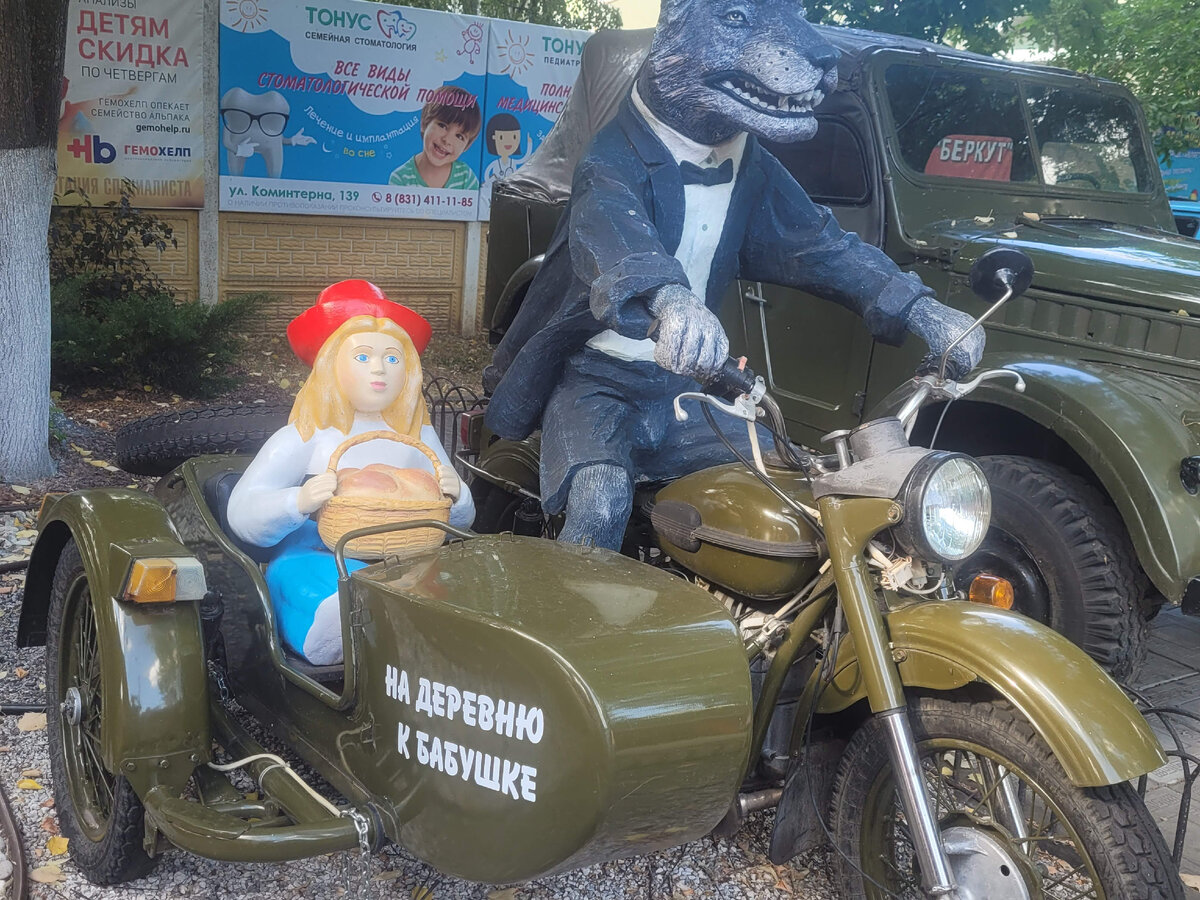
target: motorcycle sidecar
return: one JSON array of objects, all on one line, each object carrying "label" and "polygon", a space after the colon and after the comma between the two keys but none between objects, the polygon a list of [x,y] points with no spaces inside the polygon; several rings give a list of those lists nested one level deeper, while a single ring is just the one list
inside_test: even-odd
[{"label": "motorcycle sidecar", "polygon": [[[59,667],[49,702],[61,754],[98,760],[92,771],[68,764],[55,790],[65,817],[104,825],[98,777],[144,806],[147,832],[136,836],[152,857],[171,844],[207,856],[235,860],[280,860],[356,846],[355,822],[367,821],[370,841],[393,840],[445,873],[477,881],[508,882],[682,843],[707,833],[727,812],[746,771],[753,705],[746,656],[733,622],[706,591],[612,552],[511,536],[475,536],[413,557],[385,560],[354,573],[342,582],[345,666],[312,667],[290,655],[279,640],[260,564],[222,528],[224,500],[248,459],[202,456],[162,479],[154,497],[127,490],[83,490],[46,504],[31,565],[19,634],[24,645],[50,640],[48,667]],[[209,766],[213,739],[236,758],[262,754],[230,698],[338,789],[350,803],[336,810],[309,795],[291,768],[264,757],[247,763],[266,797],[249,801]],[[143,604],[124,599],[134,563],[148,557],[200,562],[204,579],[173,602]],[[86,673],[63,640],[90,614],[97,665]],[[63,576],[75,557],[83,563],[74,577]],[[191,781],[198,799],[179,799]],[[98,735],[80,725],[98,721]]]}]

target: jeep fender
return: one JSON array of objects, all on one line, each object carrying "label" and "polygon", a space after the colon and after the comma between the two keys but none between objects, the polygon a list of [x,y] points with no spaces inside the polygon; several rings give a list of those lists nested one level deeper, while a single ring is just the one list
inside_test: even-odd
[{"label": "jeep fender", "polygon": [[117,600],[134,559],[150,557],[181,557],[194,555],[181,541],[160,502],[146,493],[125,489],[99,489],[74,492],[56,500],[43,511],[39,524],[40,534],[32,552],[18,630],[18,646],[45,644],[51,585],[62,550],[70,538],[76,541],[87,575],[102,656],[104,726],[101,735],[103,761],[110,771],[124,775],[142,797],[155,784],[182,791],[195,765],[209,760],[211,743],[208,712],[208,690],[202,634],[197,604],[189,602],[143,605]]},{"label": "jeep fender", "polygon": [[[904,687],[947,691],[978,681],[986,682],[1023,714],[1048,744],[1074,785],[1085,787],[1108,785],[1132,779],[1163,766],[1167,761],[1159,743],[1143,716],[1113,680],[1079,649],[1049,628],[1019,614],[966,602],[927,602],[894,611],[885,617]],[[866,692],[851,638],[846,640],[838,657],[836,675],[820,697],[818,712],[836,713],[865,698]]]},{"label": "jeep fender", "polygon": [[517,310],[513,307],[515,299],[521,296],[540,269],[544,259],[544,254],[540,254],[522,263],[508,279],[491,313],[488,327],[493,331],[504,331],[510,325]]},{"label": "jeep fender", "polygon": [[[1172,602],[1180,602],[1191,578],[1200,576],[1200,498],[1189,495],[1181,485],[1180,464],[1200,450],[1200,428],[1191,431],[1184,423],[1185,414],[1200,409],[1195,393],[1179,382],[1131,368],[1051,355],[1014,357],[1001,353],[988,353],[980,368],[1008,368],[1023,375],[1027,391],[1018,394],[1009,381],[984,382],[970,397],[968,402],[990,404],[1012,410],[1060,437],[1090,468],[1118,509],[1145,572],[1161,593]],[[909,392],[906,386],[891,393],[879,406],[894,412]]]}]

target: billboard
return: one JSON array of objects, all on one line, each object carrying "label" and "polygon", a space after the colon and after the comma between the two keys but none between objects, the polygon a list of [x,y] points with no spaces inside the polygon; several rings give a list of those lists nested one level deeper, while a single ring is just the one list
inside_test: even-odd
[{"label": "billboard", "polygon": [[547,135],[560,114],[578,75],[583,46],[591,32],[494,20],[490,24],[486,100],[483,131],[480,218],[488,219],[492,183],[515,172]]},{"label": "billboard", "polygon": [[198,208],[203,206],[203,147],[202,4],[186,0],[124,0],[119,6],[107,0],[71,0],[58,133],[58,178],[56,190],[62,203],[80,202],[80,195],[66,193],[73,188],[84,192],[93,205],[119,199],[123,191],[130,191],[137,205],[150,208]]},{"label": "billboard", "polygon": [[221,9],[219,114],[221,118],[220,209],[227,210],[471,220],[478,218],[482,115],[487,59],[488,19],[353,0],[328,0],[320,5],[286,4],[264,0],[226,0]]}]

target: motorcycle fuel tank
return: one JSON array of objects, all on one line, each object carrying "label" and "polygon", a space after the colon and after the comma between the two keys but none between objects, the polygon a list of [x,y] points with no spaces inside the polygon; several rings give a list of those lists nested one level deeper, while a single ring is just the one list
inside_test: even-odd
[{"label": "motorcycle fuel tank", "polygon": [[[706,580],[746,596],[767,600],[788,598],[816,576],[823,555],[817,532],[797,512],[786,505],[743,466],[734,464],[699,471],[669,484],[656,495],[651,520],[663,549],[684,566]],[[785,470],[770,470],[771,479],[792,498],[814,506],[809,485],[801,474]]]},{"label": "motorcycle fuel tank", "polygon": [[385,562],[354,573],[350,590],[364,624],[356,655],[362,702],[377,734],[373,746],[341,744],[359,782],[390,804],[401,824],[393,839],[441,871],[476,881],[508,883],[621,856],[646,853],[703,836],[725,815],[740,784],[749,753],[752,705],[747,659],[734,624],[713,597],[682,579],[609,551],[503,534],[477,537],[409,560]]}]

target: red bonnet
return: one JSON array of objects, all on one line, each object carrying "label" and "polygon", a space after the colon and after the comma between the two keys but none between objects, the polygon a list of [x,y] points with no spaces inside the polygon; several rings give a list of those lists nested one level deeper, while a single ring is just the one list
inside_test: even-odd
[{"label": "red bonnet", "polygon": [[341,281],[326,288],[320,293],[315,304],[291,321],[287,329],[289,344],[299,359],[311,368],[322,345],[342,325],[352,317],[365,315],[392,320],[410,336],[418,355],[424,352],[433,332],[430,323],[418,313],[398,303],[389,300],[380,288],[365,280],[354,279]]}]

